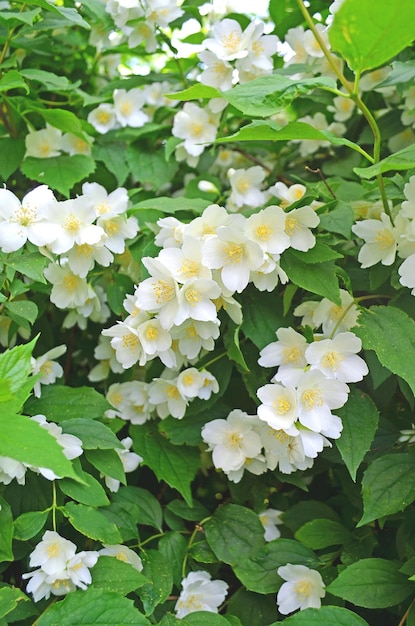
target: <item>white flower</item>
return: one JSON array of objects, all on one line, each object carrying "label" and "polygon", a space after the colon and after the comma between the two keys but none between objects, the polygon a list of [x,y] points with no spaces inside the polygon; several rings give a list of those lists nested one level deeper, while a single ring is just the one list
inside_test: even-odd
[{"label": "white flower", "polygon": [[56,254],[61,254],[66,252],[72,248],[75,244],[80,245],[87,244],[92,246],[98,243],[105,237],[105,233],[103,229],[93,223],[96,217],[94,210],[89,199],[84,196],[78,196],[77,198],[59,202],[57,206],[50,209],[50,212],[55,222],[60,226],[59,233],[56,238],[49,246],[50,250]]},{"label": "white flower", "polygon": [[249,419],[249,415],[239,409],[235,409],[229,413],[227,419],[216,419],[209,422],[203,427],[201,434],[203,439],[209,446],[209,448],[212,452],[212,460],[216,468],[222,469],[224,472],[235,471],[239,470],[244,464],[247,458],[251,459],[260,454],[262,446],[259,435],[253,430],[253,425]]},{"label": "white flower", "polygon": [[346,383],[360,381],[368,372],[368,368],[364,360],[356,354],[362,349],[361,341],[357,336],[350,332],[343,332],[338,334],[332,339],[324,339],[313,343],[308,346],[305,353],[306,359],[311,366],[311,370],[316,369],[320,370],[327,378],[339,380]]},{"label": "white flower", "polygon": [[204,42],[205,47],[216,55],[219,59],[227,61],[243,58],[247,56],[248,54],[252,36],[256,28],[256,24],[250,23],[244,32],[240,25],[236,20],[230,19],[225,19],[220,22],[215,23],[212,29],[212,37],[207,38]]},{"label": "white flower", "polygon": [[216,139],[217,127],[212,121],[209,111],[201,108],[195,104],[190,102],[185,104],[182,110],[175,114],[172,132],[173,136],[177,137],[185,140],[183,146],[187,153],[194,157],[200,156],[206,147],[204,144],[212,143]]},{"label": "white flower", "polygon": [[286,615],[298,609],[303,610],[309,608],[320,608],[321,604],[321,600],[325,595],[325,586],[321,576],[318,572],[303,565],[286,564],[288,565],[278,567],[277,574],[286,581],[281,587],[277,596],[277,603],[279,612]]},{"label": "white flower", "polygon": [[0,247],[4,253],[13,252],[21,248],[28,241],[38,246],[43,246],[51,243],[56,237],[59,231],[58,226],[53,223],[53,215],[58,204],[51,190],[45,185],[41,185],[25,195],[21,202],[12,192],[6,189],[0,189]]},{"label": "white flower", "polygon": [[344,383],[337,380],[329,379],[319,370],[312,370],[304,373],[298,384],[298,400],[299,404],[298,417],[302,425],[317,433],[321,432],[324,434],[326,430],[330,428],[333,416],[330,410],[340,408],[346,403],[349,391],[348,386]]},{"label": "white flower", "polygon": [[285,231],[289,238],[289,246],[297,250],[306,251],[313,247],[314,247],[316,240],[314,235],[309,229],[318,226],[320,219],[312,207],[308,206],[304,206],[290,211],[286,214],[286,218]]},{"label": "white flower", "polygon": [[264,251],[272,254],[280,254],[289,247],[290,243],[289,237],[286,233],[286,215],[280,206],[272,205],[252,215],[246,220],[245,231],[249,238],[259,244]]},{"label": "white flower", "polygon": [[47,279],[53,285],[50,296],[51,302],[60,309],[79,307],[83,306],[94,294],[92,289],[88,284],[85,278],[82,278],[72,272],[68,264],[67,259],[61,259],[60,266],[56,263],[51,263],[44,269],[44,275]]},{"label": "white flower", "polygon": [[17,483],[21,485],[25,485],[25,477],[27,469],[27,466],[23,463],[11,458],[3,456],[0,456],[0,483],[6,485],[10,484],[13,479],[16,479]]},{"label": "white flower", "polygon": [[76,586],[72,581],[68,573],[64,570],[59,573],[59,577],[53,575],[49,575],[41,568],[22,575],[22,579],[30,579],[26,589],[28,593],[31,593],[35,602],[37,602],[44,598],[48,600],[51,594],[58,596],[64,595],[76,590]]},{"label": "white flower", "polygon": [[141,359],[143,358],[144,352],[142,344],[140,340],[137,326],[141,323],[148,320],[149,316],[144,312],[135,317],[134,324],[123,321],[118,321],[117,324],[107,329],[102,330],[102,334],[111,338],[111,345],[115,351],[117,361],[126,369],[130,368]]},{"label": "white flower", "polygon": [[217,319],[217,314],[216,307],[213,301],[221,295],[221,289],[217,283],[213,280],[207,279],[192,279],[185,282],[178,293],[177,300],[177,311],[174,320],[174,325],[179,325],[189,318],[199,321],[206,322],[215,322]]},{"label": "white flower", "polygon": [[98,559],[99,553],[96,551],[82,551],[78,553],[67,562],[66,570],[70,579],[75,586],[85,590],[92,581],[92,578],[89,569],[95,565]]},{"label": "white flower", "polygon": [[205,50],[198,54],[200,59],[206,66],[206,67],[200,76],[201,83],[214,87],[222,91],[226,91],[232,88],[234,71],[232,65],[228,62],[219,58],[213,53],[207,50]]},{"label": "white flower", "polygon": [[148,115],[141,110],[145,102],[145,96],[142,90],[135,88],[128,91],[124,89],[116,89],[113,94],[115,115],[122,128],[127,126],[136,128],[144,125],[149,119]]},{"label": "white flower", "polygon": [[[312,313],[312,326],[315,327],[322,325],[323,333],[328,336],[332,334],[334,330],[338,333],[350,330],[356,324],[359,314],[357,307],[354,303],[354,297],[345,290],[340,289],[341,305],[337,305],[324,297],[314,308],[315,303],[311,304]],[[303,314],[296,308],[293,314],[298,315]]]},{"label": "white flower", "polygon": [[187,399],[191,399],[199,396],[200,391],[204,384],[204,375],[195,368],[193,367],[184,370],[180,373],[177,379],[177,387],[180,393],[183,397]]},{"label": "white flower", "polygon": [[306,186],[299,184],[294,184],[289,187],[284,183],[279,181],[269,188],[268,191],[274,196],[275,196],[281,200],[280,206],[284,208],[296,202],[301,199],[304,195],[306,191]]},{"label": "white flower", "polygon": [[293,328],[279,328],[276,333],[278,341],[270,343],[261,350],[258,364],[264,367],[280,366],[274,380],[282,381],[284,385],[296,385],[304,370],[307,365],[307,361],[305,357],[305,351],[307,347],[306,339],[301,334],[296,332]]},{"label": "white flower", "polygon": [[152,405],[155,406],[158,416],[163,419],[170,415],[177,419],[182,419],[185,415],[187,404],[187,400],[180,392],[177,385],[177,378],[168,379],[161,378],[155,379],[149,384],[149,399]]},{"label": "white flower", "polygon": [[73,542],[61,537],[56,531],[45,531],[41,541],[30,555],[29,565],[32,567],[41,567],[44,572],[48,575],[55,575],[65,570],[67,562],[75,556],[76,550],[76,546]]},{"label": "white flower", "polygon": [[219,328],[220,320],[210,321],[202,321],[194,320],[189,318],[178,326],[173,326],[170,332],[172,336],[178,343],[178,348],[181,354],[191,360],[197,358],[201,350],[210,351],[214,349],[215,341],[219,336],[220,332]]},{"label": "white flower", "polygon": [[398,272],[400,276],[399,281],[402,285],[411,288],[411,294],[415,296],[415,254],[412,254],[404,260],[404,261],[398,269]]},{"label": "white flower", "polygon": [[117,410],[114,411],[110,410],[105,413],[106,416],[111,418],[116,417],[129,421],[133,424],[143,424],[150,419],[152,406],[149,401],[148,392],[148,384],[144,382],[134,380],[128,382],[112,384],[109,388],[106,397],[107,401]]},{"label": "white flower", "polygon": [[226,596],[228,588],[227,583],[221,580],[212,580],[210,573],[203,571],[196,571],[188,574],[182,581],[182,590],[175,606],[175,610],[176,614],[179,619],[184,617],[190,613],[197,611],[205,611],[217,613],[219,607],[223,602]]},{"label": "white flower", "polygon": [[91,269],[93,269],[96,262],[105,267],[108,267],[114,258],[112,254],[103,243],[99,242],[98,244],[92,245],[85,243],[80,245],[76,244],[68,251],[67,256],[68,264],[71,270],[77,275],[83,278],[85,278]]},{"label": "white flower", "polygon": [[82,154],[87,155],[91,155],[91,144],[93,141],[92,137],[86,136],[88,140],[82,138],[78,136],[71,133],[65,133],[62,137],[62,150],[63,150],[71,155]]},{"label": "white flower", "polygon": [[87,120],[100,134],[104,134],[116,127],[117,123],[117,119],[115,113],[113,105],[104,103],[99,105],[98,107],[90,112],[87,118]]},{"label": "white flower", "polygon": [[219,390],[219,386],[218,382],[214,376],[209,372],[205,370],[202,370],[201,373],[203,377],[203,386],[199,389],[198,396],[201,399],[208,400],[212,393],[217,393]]},{"label": "white flower", "polygon": [[257,207],[265,203],[266,195],[259,188],[266,175],[265,170],[259,166],[254,166],[247,169],[237,169],[239,170],[230,169],[228,172],[229,181],[231,186],[231,190],[230,202],[238,207],[247,206]]},{"label": "white flower", "polygon": [[168,331],[173,324],[178,310],[178,302],[177,297],[179,288],[178,284],[167,267],[156,258],[145,257],[141,260],[148,270],[151,276],[140,283],[135,293],[137,307],[153,313],[159,311],[158,316],[163,327]]},{"label": "white flower", "polygon": [[387,266],[392,265],[395,259],[397,246],[397,234],[393,226],[389,217],[386,213],[382,213],[379,220],[372,219],[360,221],[352,227],[352,231],[366,242],[359,251],[358,260],[361,264],[362,268],[370,267],[379,262]]},{"label": "white flower", "polygon": [[257,394],[262,403],[257,410],[259,419],[264,421],[276,430],[284,430],[290,434],[296,434],[297,430],[292,428],[298,416],[298,398],[295,388],[285,387],[278,383],[274,383],[263,386],[257,390]]},{"label": "white flower", "polygon": [[61,377],[63,374],[63,369],[61,365],[53,360],[65,353],[67,349],[66,345],[60,345],[48,351],[41,356],[36,358],[32,357],[31,360],[31,369],[32,375],[40,374],[40,378],[36,382],[34,386],[34,395],[39,398],[41,394],[41,385],[46,385],[54,383],[56,379]]},{"label": "white flower", "polygon": [[26,152],[26,157],[45,158],[50,158],[59,156],[62,149],[62,134],[60,130],[46,124],[46,128],[38,131],[31,131],[25,136]]},{"label": "white flower", "polygon": [[98,551],[100,555],[110,556],[114,557],[118,560],[123,562],[128,563],[138,571],[141,572],[143,568],[143,565],[140,557],[131,549],[126,546],[121,544],[111,545],[104,544],[104,548]]},{"label": "white flower", "polygon": [[313,458],[306,456],[303,444],[302,439],[299,435],[295,436],[288,435],[284,430],[276,430],[268,426],[263,426],[259,431],[268,467],[271,470],[278,468],[281,473],[290,474],[298,469],[303,471],[313,466]]},{"label": "white flower", "polygon": [[[129,436],[121,440],[122,448],[115,448],[116,451],[122,463],[123,467],[125,473],[133,472],[143,460],[141,456],[133,452],[129,452],[133,442]],[[107,475],[104,475],[105,484],[111,492],[117,492],[120,486],[120,481]]]},{"label": "white flower", "polygon": [[277,526],[282,524],[281,515],[282,511],[270,508],[263,511],[258,515],[261,522],[264,527],[264,537],[266,542],[279,538],[281,534]]}]

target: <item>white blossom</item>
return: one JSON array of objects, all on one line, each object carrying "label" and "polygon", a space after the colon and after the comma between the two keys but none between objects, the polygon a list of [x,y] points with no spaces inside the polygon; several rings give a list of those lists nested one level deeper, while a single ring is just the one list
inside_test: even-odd
[{"label": "white blossom", "polygon": [[283,583],[278,592],[277,599],[277,603],[279,612],[286,615],[298,609],[303,610],[309,608],[320,608],[321,604],[321,600],[325,595],[325,586],[321,576],[318,572],[303,565],[298,565],[288,564],[278,568],[277,572],[280,577],[287,582]]},{"label": "white blossom", "polygon": [[210,573],[203,571],[195,571],[188,574],[182,581],[182,589],[174,609],[179,620],[192,612],[199,611],[205,611],[217,613],[219,607],[223,602],[226,596],[228,588],[227,583],[221,580],[212,580]]}]

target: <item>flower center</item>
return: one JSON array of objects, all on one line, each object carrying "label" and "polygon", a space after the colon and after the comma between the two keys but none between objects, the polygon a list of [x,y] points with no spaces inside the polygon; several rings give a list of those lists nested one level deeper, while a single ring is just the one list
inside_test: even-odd
[{"label": "flower center", "polygon": [[309,389],[304,391],[302,395],[302,402],[304,406],[307,411],[311,411],[316,406],[321,406],[324,404],[322,396],[322,393],[320,389]]}]

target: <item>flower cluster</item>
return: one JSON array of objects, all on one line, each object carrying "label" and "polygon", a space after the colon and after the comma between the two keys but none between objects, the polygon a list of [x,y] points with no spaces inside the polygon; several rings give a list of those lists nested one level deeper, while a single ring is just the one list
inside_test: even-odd
[{"label": "flower cluster", "polygon": [[345,405],[350,390],[347,383],[359,382],[368,372],[367,364],[357,354],[362,348],[360,339],[348,330],[356,324],[357,312],[352,296],[342,290],[342,306],[338,306],[325,299],[319,302],[307,302],[300,306],[296,312],[301,315],[307,307],[309,325],[315,328],[322,325],[323,335],[317,336],[315,341],[308,344],[305,337],[291,328],[280,328],[276,333],[278,339],[261,350],[259,364],[267,368],[279,366],[270,383],[259,388],[257,394],[261,403],[255,416],[238,409],[232,410],[226,419],[217,419],[207,423],[202,430],[202,438],[212,452],[212,460],[215,467],[223,470],[231,481],[240,482],[245,469],[255,475],[278,468],[280,472],[289,474],[297,469],[303,470],[311,467],[319,452],[331,444],[328,438],[335,439],[340,436],[342,429],[341,419],[331,412]]},{"label": "flower cluster", "polygon": [[411,176],[408,182],[404,187],[404,194],[405,198],[395,215],[389,215],[383,211],[377,216],[357,222],[352,228],[353,232],[366,242],[360,249],[358,259],[364,269],[380,263],[388,267],[395,262],[396,256],[404,260],[398,269],[399,281],[402,285],[410,288],[413,295],[415,295],[415,176]]},{"label": "flower cluster", "polygon": [[26,152],[25,157],[46,158],[51,158],[59,156],[63,152],[73,155],[79,154],[88,155],[91,153],[91,145],[94,139],[84,134],[80,135],[75,135],[72,133],[62,133],[62,131],[46,123],[46,128],[38,130],[31,130],[25,137]]},{"label": "flower cluster", "polygon": [[86,551],[76,552],[76,544],[62,537],[55,531],[45,531],[42,540],[31,554],[29,563],[31,567],[39,568],[23,575],[23,579],[30,579],[27,588],[28,593],[32,593],[35,603],[44,598],[48,599],[50,595],[61,596],[73,591],[77,588],[86,589],[91,582],[91,575],[89,569],[95,565],[98,559],[99,553],[95,551]]}]

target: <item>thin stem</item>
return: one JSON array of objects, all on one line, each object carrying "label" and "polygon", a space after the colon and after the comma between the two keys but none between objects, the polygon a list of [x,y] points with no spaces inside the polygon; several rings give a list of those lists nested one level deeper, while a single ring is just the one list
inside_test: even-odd
[{"label": "thin stem", "polygon": [[413,605],[414,605],[415,599],[413,599],[408,608],[405,612],[402,618],[399,622],[398,626],[404,626],[404,625],[406,622],[410,611]]},{"label": "thin stem", "polygon": [[309,166],[305,166],[306,170],[312,173],[318,174],[331,195],[336,201],[338,199],[337,198],[334,192],[328,183],[320,168],[314,169],[310,168]]},{"label": "thin stem", "polygon": [[182,578],[185,578],[188,555],[190,549],[198,533],[203,532],[203,524],[207,522],[210,518],[210,516],[201,521],[200,523],[196,524],[194,529],[190,537],[187,548],[186,554],[183,561],[182,568]]}]

